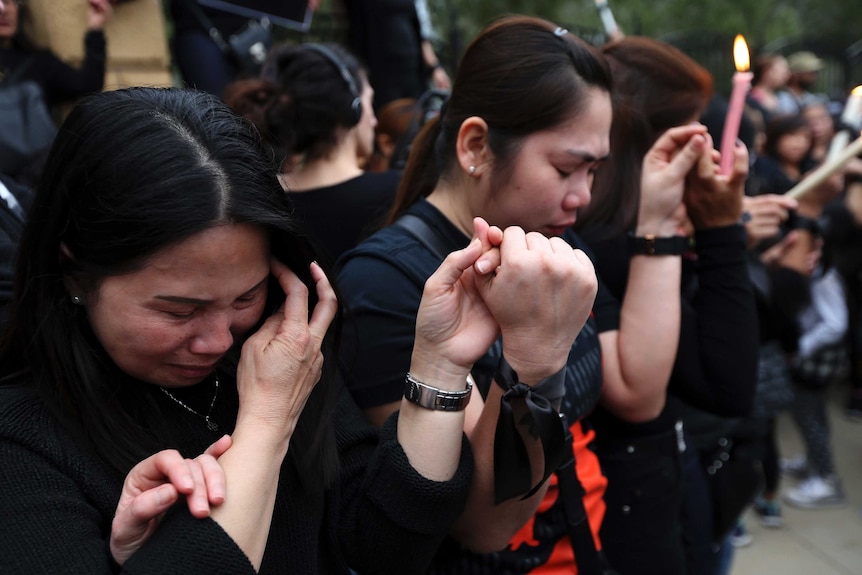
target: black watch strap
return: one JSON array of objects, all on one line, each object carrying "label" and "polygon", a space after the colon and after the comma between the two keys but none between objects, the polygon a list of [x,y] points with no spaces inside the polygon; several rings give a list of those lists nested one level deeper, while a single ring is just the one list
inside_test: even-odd
[{"label": "black watch strap", "polygon": [[628,236],[628,247],[630,255],[682,255],[690,252],[692,248],[691,239],[686,236],[657,236],[650,234],[643,236],[636,236],[630,233]]}]

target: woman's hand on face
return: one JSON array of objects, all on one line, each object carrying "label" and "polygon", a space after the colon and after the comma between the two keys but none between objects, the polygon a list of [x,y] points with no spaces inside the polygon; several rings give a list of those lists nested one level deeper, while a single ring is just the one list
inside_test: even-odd
[{"label": "woman's hand on face", "polygon": [[324,358],[321,349],[322,341],[337,310],[338,303],[334,292],[325,274],[315,262],[310,267],[315,284],[318,300],[310,319],[308,315],[309,294],[306,285],[286,266],[273,259],[270,267],[286,295],[285,303],[244,343],[237,371],[237,382],[240,404],[236,428],[246,424],[254,425],[257,430],[274,432],[276,441],[288,441],[309,396],[321,376]]},{"label": "woman's hand on face", "polygon": [[480,217],[474,220],[474,238],[467,247],[449,254],[437,270],[426,281],[416,320],[416,329],[411,370],[421,381],[458,382],[459,389],[463,388],[464,379],[474,363],[486,353],[499,334],[499,327],[477,290],[477,276],[493,273],[500,263],[499,244],[502,240],[502,231],[495,227],[491,227]]},{"label": "woman's hand on face", "polygon": [[184,459],[176,450],[163,450],[135,465],[126,477],[112,524],[110,550],[115,561],[121,565],[139,549],[154,532],[165,512],[178,501],[180,494],[185,495],[191,515],[202,519],[209,515],[211,506],[217,506],[224,502],[226,490],[225,476],[216,459],[230,448],[231,438],[225,435],[213,444],[200,456],[194,459]]},{"label": "woman's hand on face", "polygon": [[768,194],[754,197],[743,196],[743,211],[749,216],[744,223],[750,249],[764,240],[778,236],[782,223],[788,219],[790,210],[796,209],[798,204],[796,200],[778,194]]},{"label": "woman's hand on face", "polygon": [[112,3],[108,0],[88,0],[88,30],[103,30],[107,22],[111,17],[113,13]]},{"label": "woman's hand on face", "polygon": [[745,182],[748,176],[749,160],[747,148],[739,142],[734,148],[732,170],[729,175],[719,175],[718,170],[719,152],[713,149],[711,137],[707,136],[708,145],[698,160],[696,168],[687,177],[684,199],[688,215],[697,230],[728,226],[739,222],[742,215]]},{"label": "woman's hand on face", "polygon": [[495,273],[476,277],[478,290],[501,330],[505,357],[524,383],[534,384],[564,368],[572,345],[591,312],[597,290],[597,279],[593,265],[584,252],[574,249],[560,237],[548,238],[537,232],[526,233],[520,227],[510,227],[505,230],[500,248],[501,262]]},{"label": "woman's hand on face", "polygon": [[636,235],[654,234],[660,237],[678,234],[680,207],[685,189],[686,176],[708,147],[708,136],[705,125],[694,124],[670,129],[661,135],[644,157],[642,165],[640,203]]}]

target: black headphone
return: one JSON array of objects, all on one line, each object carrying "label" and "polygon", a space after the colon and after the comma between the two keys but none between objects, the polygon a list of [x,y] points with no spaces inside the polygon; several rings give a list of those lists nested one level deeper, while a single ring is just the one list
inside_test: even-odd
[{"label": "black headphone", "polygon": [[353,114],[351,127],[359,122],[362,115],[362,105],[361,94],[359,90],[357,82],[342,59],[332,50],[325,45],[314,43],[303,44],[304,47],[321,55],[327,59],[338,71],[347,86],[352,97],[351,108]]}]

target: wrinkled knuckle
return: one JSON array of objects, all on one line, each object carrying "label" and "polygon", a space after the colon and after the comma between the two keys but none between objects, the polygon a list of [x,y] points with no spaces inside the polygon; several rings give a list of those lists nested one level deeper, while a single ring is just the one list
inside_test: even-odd
[{"label": "wrinkled knuckle", "polygon": [[297,281],[295,286],[292,287],[291,292],[288,296],[289,298],[292,297],[307,299],[309,292],[308,286],[301,281]]}]

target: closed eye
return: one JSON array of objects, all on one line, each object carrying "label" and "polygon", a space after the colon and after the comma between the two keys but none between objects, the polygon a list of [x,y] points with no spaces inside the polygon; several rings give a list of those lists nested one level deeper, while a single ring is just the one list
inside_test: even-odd
[{"label": "closed eye", "polygon": [[246,307],[258,301],[261,295],[266,293],[266,282],[262,282],[235,300],[235,304],[239,304],[239,307]]},{"label": "closed eye", "polygon": [[172,318],[179,319],[188,319],[192,317],[197,308],[193,308],[187,311],[176,311],[162,310],[165,314]]}]

